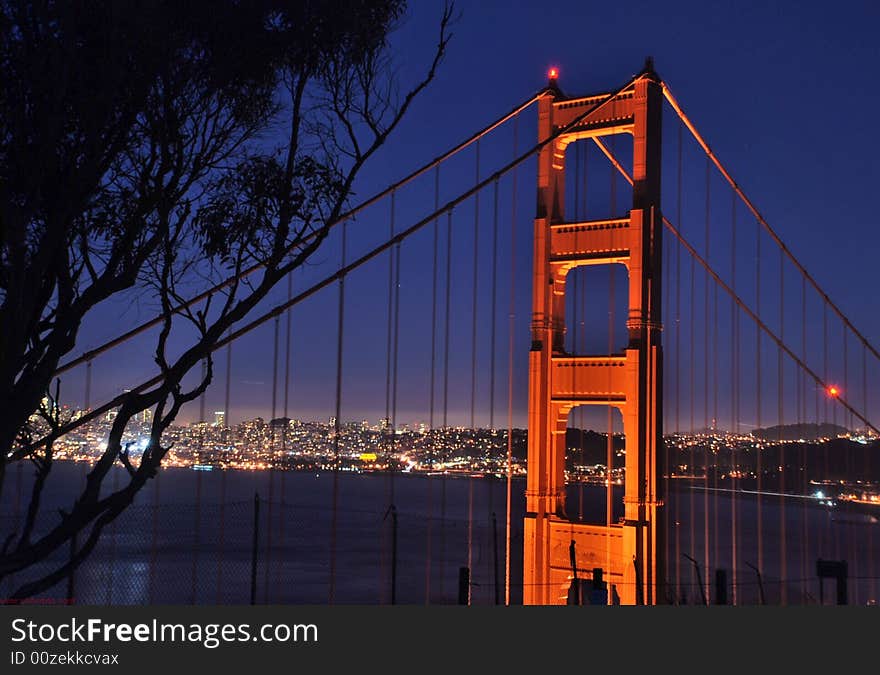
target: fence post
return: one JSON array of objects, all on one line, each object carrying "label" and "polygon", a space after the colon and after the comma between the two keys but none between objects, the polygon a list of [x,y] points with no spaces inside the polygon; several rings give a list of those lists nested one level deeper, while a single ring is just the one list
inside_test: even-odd
[{"label": "fence post", "polygon": [[571,574],[571,581],[568,590],[567,604],[572,605],[579,605],[583,604],[582,599],[581,585],[577,575],[576,552],[576,544],[574,539],[570,539],[569,554]]},{"label": "fence post", "polygon": [[256,600],[257,570],[258,560],[259,528],[259,522],[260,500],[258,492],[255,492],[254,499],[254,512],[253,535],[252,551],[251,572],[250,605],[256,605]]},{"label": "fence post", "polygon": [[824,604],[824,578],[834,578],[837,582],[837,604],[842,605],[847,604],[848,597],[847,588],[848,566],[845,560],[841,561],[825,560],[819,558],[816,563],[817,575],[819,579],[820,589],[820,604]]},{"label": "fence post", "polygon": [[682,555],[693,564],[695,571],[695,575],[697,582],[703,606],[704,605],[708,605],[708,602],[698,561],[686,554]]},{"label": "fence post", "polygon": [[392,520],[392,539],[391,572],[391,605],[396,604],[397,576],[398,538],[398,517],[395,505],[391,503],[385,517],[390,513]]},{"label": "fence post", "polygon": [[762,575],[760,569],[749,563],[745,562],[746,565],[754,571],[756,575],[759,593],[759,597],[760,605],[765,605],[766,603]]}]

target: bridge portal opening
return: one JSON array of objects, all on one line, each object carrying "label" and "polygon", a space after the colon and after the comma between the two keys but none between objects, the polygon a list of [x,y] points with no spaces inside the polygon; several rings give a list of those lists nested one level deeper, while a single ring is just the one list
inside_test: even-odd
[{"label": "bridge portal opening", "polygon": [[566,322],[565,350],[568,354],[576,356],[620,354],[627,344],[628,336],[626,325],[628,310],[629,276],[624,264],[598,264],[594,265],[581,265],[569,270],[566,276],[565,298],[566,302],[565,318]]},{"label": "bridge portal opening", "polygon": [[617,524],[624,516],[623,502],[626,452],[622,415],[616,406],[590,404],[576,406],[569,411],[566,435],[565,475],[566,479],[566,515],[572,521],[596,525]]},{"label": "bridge portal opening", "polygon": [[565,149],[565,220],[571,223],[626,216],[632,204],[632,187],[605,153],[612,155],[627,174],[632,176],[633,144],[632,134],[618,133],[595,138],[587,137],[571,142]]}]

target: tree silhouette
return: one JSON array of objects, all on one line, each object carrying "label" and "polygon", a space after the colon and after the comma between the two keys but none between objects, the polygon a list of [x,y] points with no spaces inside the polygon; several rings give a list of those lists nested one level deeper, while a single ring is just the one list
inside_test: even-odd
[{"label": "tree silhouette", "polygon": [[[43,592],[65,577],[88,556],[103,532],[154,475],[168,450],[161,438],[184,404],[199,397],[213,379],[212,347],[324,242],[332,223],[344,212],[356,177],[397,126],[415,98],[432,80],[450,41],[451,5],[444,8],[424,76],[402,94],[390,66],[389,34],[405,14],[404,0],[192,0],[186,3],[130,0],[1,1],[0,9],[0,317],[0,495],[10,463],[30,460],[37,470],[24,523],[0,541],[0,578],[22,572],[74,541],[70,560],[18,587],[11,598],[22,599]],[[153,355],[160,374],[150,387],[121,394],[105,450],[90,469],[84,489],[44,534],[33,536],[43,489],[53,466],[53,445],[68,428],[51,381],[61,359],[73,350],[83,318],[109,298],[132,287],[157,300],[163,317]],[[149,442],[137,457],[121,442],[128,422],[148,408],[153,411]],[[231,281],[199,306],[179,309],[194,281],[213,282],[223,278]],[[103,482],[117,461],[127,469],[128,482],[109,492]],[[198,384],[188,389],[183,381],[202,364]],[[32,422],[35,414],[49,433],[40,434]],[[240,273],[257,265],[260,271],[243,279]]]}]

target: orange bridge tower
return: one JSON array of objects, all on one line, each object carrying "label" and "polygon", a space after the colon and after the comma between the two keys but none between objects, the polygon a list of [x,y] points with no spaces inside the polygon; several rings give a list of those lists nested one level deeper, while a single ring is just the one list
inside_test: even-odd
[{"label": "orange bridge tower", "polygon": [[[662,217],[660,209],[662,85],[649,59],[644,70],[619,93],[567,99],[556,86],[555,70],[551,71],[550,85],[540,100],[538,133],[540,142],[565,128],[539,155],[537,201],[534,235],[532,342],[529,356],[528,465],[524,530],[524,604],[564,604],[575,568],[577,578],[587,578],[599,567],[612,597],[624,604],[654,604],[665,601],[662,516],[662,375],[661,308]],[[613,405],[622,413],[625,447],[624,519],[609,526],[574,521],[567,515],[565,497],[566,429],[570,410],[582,404]],[[614,134],[633,135],[633,206],[625,217],[583,222],[566,221],[564,212],[565,158],[568,144]],[[566,274],[578,266],[624,264],[628,272],[628,345],[621,353],[604,355],[569,354],[564,350]]]}]

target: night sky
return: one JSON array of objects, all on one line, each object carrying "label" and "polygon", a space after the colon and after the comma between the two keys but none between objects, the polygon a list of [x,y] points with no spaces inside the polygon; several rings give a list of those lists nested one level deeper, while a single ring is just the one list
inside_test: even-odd
[{"label": "night sky", "polygon": [[[599,3],[559,0],[552,2],[460,2],[461,17],[437,79],[417,101],[398,132],[362,176],[353,203],[408,173],[544,87],[548,66],[559,66],[561,90],[570,95],[613,90],[640,70],[647,54],[713,149],[785,242],[831,297],[873,343],[880,342],[875,279],[880,240],[877,211],[869,205],[879,181],[880,136],[875,129],[880,94],[873,82],[880,52],[876,38],[880,11],[874,3],[662,2]],[[434,423],[470,424],[474,206],[472,200],[454,211],[448,387],[444,398],[446,218],[441,218]],[[387,254],[348,279],[342,419],[375,421],[386,414]],[[428,422],[431,346],[433,229],[431,225],[402,247],[397,423]],[[288,416],[324,420],[334,413],[337,290],[328,288],[293,311]],[[529,160],[517,173],[515,260],[514,424],[525,425],[535,163]],[[270,322],[233,348],[231,420],[271,415],[273,330]],[[480,194],[475,424],[489,424],[492,187]],[[494,424],[507,425],[508,309],[511,268],[512,178],[499,182],[499,239]],[[92,406],[152,374],[150,335],[94,361]],[[441,3],[414,2],[408,19],[392,38],[402,79],[410,82],[429,60]],[[74,356],[148,317],[154,304],[146,295],[130,292],[104,307],[85,324]],[[610,204],[611,178],[593,148],[576,170],[580,181],[587,166],[587,197],[576,204],[569,186],[570,214],[597,218],[627,210],[628,196],[624,182],[615,182],[616,204]],[[704,243],[705,164],[684,136],[681,230],[700,248]],[[702,399],[703,365],[711,360],[700,346],[706,321],[698,311],[694,350],[687,348],[690,305],[684,299],[678,310],[682,354],[695,353],[697,393],[680,395],[678,424],[688,426],[692,398],[698,427],[709,412]],[[711,184],[714,263],[725,275],[730,269],[730,195],[716,175]],[[747,301],[755,299],[754,220],[738,208],[738,286]],[[434,202],[433,173],[401,192],[396,201],[395,223],[398,230],[430,212]],[[390,205],[386,202],[358,218],[350,227],[350,254],[365,251],[388,236]],[[586,282],[598,319],[585,325],[587,349],[596,352],[608,339],[608,271]],[[664,125],[664,213],[677,218],[677,128],[667,107]],[[473,149],[440,171],[441,204],[474,183],[476,168]],[[481,177],[513,157],[513,130],[509,125],[481,145]],[[295,291],[332,272],[340,257],[335,237],[293,279]],[[784,275],[786,337],[800,345],[799,282],[791,270]],[[778,267],[762,262],[762,309],[779,321]],[[209,416],[223,407],[225,352],[218,355],[217,377],[204,402]],[[536,110],[533,106],[518,120],[519,151],[535,143]],[[83,372],[65,375],[62,395],[74,405],[83,403]],[[810,355],[822,365],[813,337],[821,332],[821,305],[811,305],[808,320]],[[283,369],[279,374],[276,414],[284,413]],[[850,338],[850,378],[862,356]],[[696,275],[696,306],[703,310],[703,277]],[[729,365],[731,352],[722,337],[717,360]],[[720,407],[730,407],[730,382],[723,381]],[[749,368],[741,390],[755,391],[754,368]],[[843,339],[831,332],[829,351],[839,355]],[[199,418],[197,403],[180,415],[183,422]],[[765,396],[775,416],[777,392],[772,385]],[[676,425],[667,388],[667,429]],[[615,303],[613,325],[624,326],[620,302]],[[740,411],[739,422],[753,425],[756,413]],[[615,145],[624,158],[632,145],[622,138]],[[575,157],[569,149],[569,182],[575,180]],[[673,332],[667,331],[666,353],[672,363]],[[280,288],[266,307],[286,297],[286,288]],[[625,276],[617,274],[614,289],[623,293]],[[286,323],[280,323],[282,369]],[[842,382],[845,373],[841,365],[829,375]],[[684,266],[681,279],[687,288],[690,268]],[[770,257],[771,243],[765,237],[761,249]],[[673,365],[667,371],[667,387],[674,383]],[[742,348],[746,365],[754,345]],[[742,318],[743,335],[755,330]],[[623,330],[617,327],[614,341],[618,349]],[[874,366],[868,388],[880,373]],[[784,416],[792,422],[791,402]]]}]

